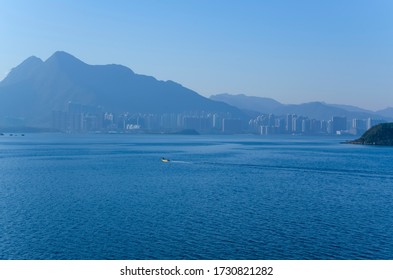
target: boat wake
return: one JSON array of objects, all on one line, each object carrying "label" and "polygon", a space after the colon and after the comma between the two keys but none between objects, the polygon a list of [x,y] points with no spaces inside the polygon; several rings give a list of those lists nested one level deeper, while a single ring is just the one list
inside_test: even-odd
[{"label": "boat wake", "polygon": [[170,161],[173,163],[179,163],[190,164],[193,162],[186,161],[172,160]]}]

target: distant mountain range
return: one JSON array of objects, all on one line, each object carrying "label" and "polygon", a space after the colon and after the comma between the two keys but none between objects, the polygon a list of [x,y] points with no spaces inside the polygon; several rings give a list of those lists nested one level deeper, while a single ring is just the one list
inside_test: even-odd
[{"label": "distant mountain range", "polygon": [[18,66],[12,69],[5,79],[0,82],[0,125],[23,125],[49,127],[51,122],[51,115],[53,110],[65,110],[69,102],[92,106],[102,106],[105,111],[116,113],[130,112],[151,113],[202,112],[214,112],[229,113],[234,117],[245,117],[244,113],[239,109],[222,102],[210,100],[187,88],[172,81],[158,81],[153,77],[135,74],[131,69],[120,65],[89,65],[65,52],[58,51],[45,61],[33,56],[28,58]]},{"label": "distant mountain range", "polygon": [[327,120],[332,118],[332,116],[345,116],[348,118],[356,118],[363,119],[371,117],[371,118],[380,119],[393,120],[393,108],[388,108],[384,110],[374,112],[372,111],[348,105],[328,104],[321,102],[312,102],[294,105],[292,104],[283,104],[271,98],[248,96],[241,94],[234,95],[232,94],[224,93],[223,94],[211,95],[210,99],[223,102],[239,108],[246,111],[250,114],[262,114],[260,113],[282,115],[290,114],[294,114],[306,116],[312,118],[323,120]]},{"label": "distant mountain range", "polygon": [[347,105],[328,104],[321,102],[313,102],[296,105],[287,105],[270,98],[257,97],[242,95],[220,94],[205,98],[194,91],[172,81],[159,81],[153,77],[137,74],[125,66],[112,64],[106,65],[89,65],[65,52],[57,51],[45,61],[33,56],[28,58],[18,66],[12,69],[5,79],[0,82],[0,126],[18,126],[51,127],[52,111],[65,111],[69,102],[90,106],[102,107],[104,112],[121,113],[144,113],[153,114],[195,112],[212,112],[225,114],[237,118],[246,119],[251,116],[263,113],[267,114],[272,113],[277,115],[296,114],[318,119],[330,120],[332,116],[347,116],[347,118],[371,118],[393,120],[393,108],[389,108],[375,112]]}]

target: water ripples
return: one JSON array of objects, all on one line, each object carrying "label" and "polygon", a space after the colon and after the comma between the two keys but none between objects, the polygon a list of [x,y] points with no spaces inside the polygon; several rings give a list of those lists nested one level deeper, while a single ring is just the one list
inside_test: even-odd
[{"label": "water ripples", "polygon": [[[268,141],[260,143],[253,138],[248,141],[221,141],[214,137],[199,139],[178,138],[171,136],[104,137],[100,139],[77,137],[68,142],[57,138],[40,139],[38,147],[26,136],[26,143],[8,144],[0,149],[0,210],[0,259],[393,259],[393,217],[388,207],[393,199],[391,161],[393,152],[387,149],[373,150],[335,144],[330,140],[284,142]],[[168,156],[172,161],[168,164],[160,163],[160,156]]]}]

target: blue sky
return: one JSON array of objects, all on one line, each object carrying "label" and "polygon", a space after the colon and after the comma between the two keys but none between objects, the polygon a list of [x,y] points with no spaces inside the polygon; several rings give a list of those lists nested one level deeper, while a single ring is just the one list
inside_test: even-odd
[{"label": "blue sky", "polygon": [[63,50],[90,64],[121,64],[127,66],[137,73],[150,75],[162,80],[173,80],[206,96],[224,92],[257,96],[270,97],[284,103],[297,103],[316,101],[354,105],[371,109],[382,109],[393,105],[393,1],[387,0],[329,0],[324,1],[288,0],[245,0],[239,1],[221,0],[161,0],[96,1],[2,0],[0,6],[0,79],[4,78],[7,72],[31,55],[46,59],[57,50]]}]

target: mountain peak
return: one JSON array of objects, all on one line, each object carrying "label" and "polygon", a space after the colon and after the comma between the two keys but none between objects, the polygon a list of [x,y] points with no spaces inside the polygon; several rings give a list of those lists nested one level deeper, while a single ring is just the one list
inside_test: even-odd
[{"label": "mountain peak", "polygon": [[63,59],[75,59],[79,60],[77,58],[70,54],[64,51],[57,51],[53,53],[48,59],[48,60],[52,58]]},{"label": "mountain peak", "polygon": [[21,65],[24,64],[41,64],[43,61],[39,58],[35,56],[31,56],[29,57],[22,62]]},{"label": "mountain peak", "polygon": [[[106,65],[90,65],[63,51],[56,51],[44,62],[36,58],[29,58],[26,63],[37,63],[38,67],[23,67],[13,75],[8,84],[0,83],[0,120],[12,118],[26,120],[24,125],[47,126],[51,123],[53,111],[62,112],[67,111],[69,100],[82,106],[95,107],[100,106],[112,114],[137,113],[156,114],[190,112],[216,112],[235,117],[243,117],[244,115],[240,110],[223,103],[212,101],[181,85],[171,81],[165,82],[159,81],[153,77],[133,73],[131,69],[121,65],[112,64]],[[97,121],[103,116],[97,115]]]},{"label": "mountain peak", "polygon": [[72,55],[64,51],[57,51],[44,62],[47,64],[54,64],[69,65],[82,64],[86,64],[80,60]]},{"label": "mountain peak", "polygon": [[43,61],[39,58],[35,56],[31,56],[26,59],[20,64],[11,70],[11,72],[12,72],[18,69],[22,69],[36,67],[42,65]]},{"label": "mountain peak", "polygon": [[11,70],[7,76],[1,82],[2,85],[11,84],[15,82],[18,82],[21,78],[24,79],[29,78],[32,73],[43,64],[43,61],[39,58],[35,56],[30,56],[17,66],[11,69]]}]

